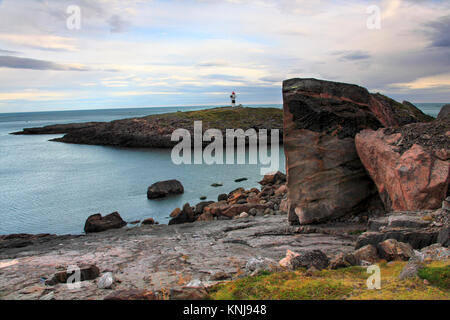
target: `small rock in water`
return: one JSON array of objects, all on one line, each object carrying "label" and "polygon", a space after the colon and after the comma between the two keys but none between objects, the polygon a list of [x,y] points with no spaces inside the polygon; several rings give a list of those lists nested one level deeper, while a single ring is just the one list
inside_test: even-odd
[{"label": "small rock in water", "polygon": [[202,196],[201,195],[200,200],[202,200],[202,201],[207,199],[207,197],[206,196]]},{"label": "small rock in water", "polygon": [[114,282],[114,278],[112,273],[110,272],[106,272],[108,273],[103,274],[98,281],[97,285],[99,289],[110,289],[112,286]]},{"label": "small rock in water", "polygon": [[237,183],[241,182],[246,181],[249,179],[247,178],[238,178],[240,179],[236,179],[235,182]]},{"label": "small rock in water", "polygon": [[224,185],[221,183],[214,183],[210,186],[215,187],[221,187]]},{"label": "small rock in water", "polygon": [[110,214],[103,217],[101,214],[96,214],[92,215],[87,219],[85,223],[84,230],[87,233],[101,232],[112,229],[118,229],[124,227],[127,223],[123,220],[118,212],[115,212]]},{"label": "small rock in water", "polygon": [[145,219],[142,223],[144,225],[154,225],[155,223],[154,219],[152,218],[147,218],[149,219]]},{"label": "small rock in water", "polygon": [[184,192],[184,188],[180,181],[176,180],[169,180],[167,181],[162,181],[155,183],[148,188],[147,195],[148,199],[154,199],[168,197],[166,196],[172,195],[183,194]]}]

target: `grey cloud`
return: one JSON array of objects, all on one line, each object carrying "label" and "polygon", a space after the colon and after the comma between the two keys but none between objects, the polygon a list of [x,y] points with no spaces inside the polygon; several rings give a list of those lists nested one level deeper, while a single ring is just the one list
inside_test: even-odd
[{"label": "grey cloud", "polygon": [[430,44],[434,47],[450,47],[450,15],[442,17],[435,21],[431,22],[426,26],[431,29],[430,36],[432,43]]},{"label": "grey cloud", "polygon": [[202,67],[212,67],[227,66],[228,64],[228,63],[220,61],[206,61],[208,62],[204,62],[197,64],[197,66]]},{"label": "grey cloud", "polygon": [[[7,50],[0,49],[0,54],[8,54],[6,55],[15,54],[19,54],[19,52]],[[1,4],[1,0],[0,2]]]},{"label": "grey cloud", "polygon": [[260,78],[259,79],[259,80],[264,82],[275,83],[281,82],[287,77],[262,77]]},{"label": "grey cloud", "polygon": [[124,20],[118,15],[113,15],[107,21],[110,27],[110,32],[113,33],[118,33],[125,32],[128,28],[130,25],[130,23]]},{"label": "grey cloud", "polygon": [[335,55],[340,56],[340,60],[350,61],[361,60],[366,60],[370,58],[371,58],[371,56],[368,52],[364,51],[336,51],[331,54]]},{"label": "grey cloud", "polygon": [[11,56],[0,56],[0,67],[18,69],[44,70],[70,71],[86,71],[90,69],[83,67],[76,67],[59,64],[49,61],[33,59],[26,58],[22,58]]}]

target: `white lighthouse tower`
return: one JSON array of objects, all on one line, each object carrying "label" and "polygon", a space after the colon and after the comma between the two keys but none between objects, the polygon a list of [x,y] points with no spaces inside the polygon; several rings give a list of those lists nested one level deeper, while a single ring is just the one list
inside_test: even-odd
[{"label": "white lighthouse tower", "polygon": [[236,95],[234,91],[233,91],[230,97],[231,99],[231,103],[233,108],[236,107]]}]

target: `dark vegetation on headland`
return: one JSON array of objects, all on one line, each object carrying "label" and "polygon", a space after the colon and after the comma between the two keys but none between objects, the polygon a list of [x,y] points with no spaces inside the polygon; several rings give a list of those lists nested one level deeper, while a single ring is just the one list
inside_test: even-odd
[{"label": "dark vegetation on headland", "polygon": [[[98,251],[91,263],[99,264],[120,278],[112,287],[117,290],[106,298],[113,299],[327,299],[450,299],[449,276],[450,152],[450,118],[447,105],[435,120],[407,102],[399,103],[380,94],[371,94],[364,88],[355,85],[310,79],[291,79],[283,83],[284,115],[278,119],[284,133],[287,178],[280,172],[268,175],[260,182],[261,189],[246,190],[239,188],[227,194],[220,194],[217,202],[202,202],[193,207],[188,203],[172,212],[170,226],[157,225],[152,219],[139,228],[121,229],[123,222],[117,213],[103,218],[97,215],[95,221],[118,229],[80,237],[69,244],[84,253]],[[149,145],[165,139],[181,124],[192,130],[193,120],[204,120],[204,129],[254,128],[255,123],[275,130],[274,122],[268,123],[266,118],[274,115],[257,116],[250,121],[237,113],[253,110],[218,108],[194,112],[168,114],[89,125],[85,128],[74,128],[60,141],[68,142],[124,146]],[[32,257],[21,265],[21,271],[10,270],[9,276],[31,272],[41,275],[32,259],[43,259],[40,255],[33,257],[33,251],[52,251],[38,246],[47,240],[56,247],[63,239],[40,237],[13,236],[0,238],[0,246],[7,250],[6,258],[14,258],[20,245],[27,246]],[[55,295],[63,297],[105,297],[108,293],[94,279],[81,295],[74,295],[58,285],[53,288]],[[381,269],[381,290],[368,290],[366,282],[368,276],[366,266],[378,264]],[[60,263],[60,258],[47,253],[55,265]],[[151,270],[153,279],[141,274],[141,270]],[[6,290],[9,297],[23,294],[12,290]],[[91,248],[84,238],[96,240]],[[46,275],[56,271],[47,266]],[[110,245],[111,238],[115,238],[114,249]],[[162,287],[161,278],[169,282]]]},{"label": "dark vegetation on headland", "polygon": [[267,129],[269,136],[272,129],[280,129],[280,140],[282,140],[283,122],[283,113],[281,109],[273,108],[265,108],[221,107],[196,111],[178,112],[154,115],[138,118],[123,119],[110,122],[97,122],[60,125],[54,125],[38,128],[26,128],[20,132],[12,133],[17,135],[26,134],[66,134],[61,138],[53,139],[53,141],[78,144],[103,145],[137,148],[170,148],[176,145],[178,141],[171,141],[172,132],[177,129],[188,129],[193,138],[194,130],[194,121],[202,121],[202,133],[209,129],[216,129],[221,130],[224,137],[227,129],[240,129],[244,130],[253,129],[257,131],[261,129]]}]

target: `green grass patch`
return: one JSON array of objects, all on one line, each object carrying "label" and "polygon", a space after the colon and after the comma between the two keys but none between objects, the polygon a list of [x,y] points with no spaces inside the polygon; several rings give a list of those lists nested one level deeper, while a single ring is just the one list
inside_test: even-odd
[{"label": "green grass patch", "polygon": [[[291,272],[265,272],[255,276],[246,277],[216,285],[210,292],[209,299],[220,300],[328,300],[340,299],[363,300],[450,300],[449,282],[450,268],[448,261],[438,261],[429,263],[419,274],[421,278],[399,280],[398,277],[407,262],[401,261],[390,262],[380,261],[379,265],[381,272],[381,290],[368,290],[366,282],[369,275],[365,267],[356,266],[334,270],[327,269],[310,274],[304,270],[299,270]],[[429,284],[424,283],[423,279],[427,279]]]},{"label": "green grass patch", "polygon": [[419,270],[418,274],[420,278],[428,280],[431,284],[438,287],[443,289],[450,290],[450,267],[448,264],[447,266],[441,267],[426,267],[420,270]]},{"label": "green grass patch", "polygon": [[280,273],[274,273],[266,275],[261,275],[239,279],[229,283],[221,284],[214,288],[210,296],[211,299],[220,300],[253,300],[257,299],[268,300],[330,300],[341,299],[350,293],[352,288],[338,281],[331,279],[314,279],[303,277],[298,273],[292,272],[284,272]]},{"label": "green grass patch", "polygon": [[227,107],[221,107],[219,108],[207,109],[195,111],[167,113],[148,116],[143,118],[150,121],[155,120],[162,124],[168,125],[181,122],[192,125],[194,121],[202,121],[204,129],[212,128],[221,129],[228,129],[241,128],[245,130],[251,128],[261,129],[265,128],[270,129],[283,129],[283,110],[276,108],[261,108],[239,107],[235,108]]}]

